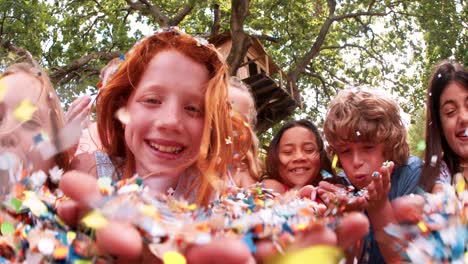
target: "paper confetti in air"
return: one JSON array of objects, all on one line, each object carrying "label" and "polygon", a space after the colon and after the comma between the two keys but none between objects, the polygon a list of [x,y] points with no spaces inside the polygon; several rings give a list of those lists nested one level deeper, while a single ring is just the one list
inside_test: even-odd
[{"label": "paper confetti in air", "polygon": [[467,227],[468,223],[468,192],[465,190],[458,190],[455,193],[455,188],[449,184],[443,184],[440,192],[433,194],[427,193],[424,195],[425,203],[421,218],[417,223],[407,223],[398,225],[392,224],[385,227],[385,231],[395,239],[395,246],[401,254],[402,263],[464,263],[466,245],[468,241],[468,231]]},{"label": "paper confetti in air", "polygon": [[417,150],[420,151],[424,151],[426,149],[426,145],[424,140],[422,140],[418,142],[417,146]]},{"label": "paper confetti in air", "polygon": [[29,101],[30,100],[24,99],[23,99],[16,108],[13,113],[13,115],[15,119],[21,122],[25,122],[31,119],[33,114],[37,109],[38,108]]},{"label": "paper confetti in air", "polygon": [[0,230],[2,235],[8,235],[13,234],[15,229],[13,225],[11,223],[7,222],[3,222],[1,225]]},{"label": "paper confetti in air", "polygon": [[334,171],[337,165],[338,160],[338,156],[336,153],[333,157],[332,164],[332,168]]},{"label": "paper confetti in air", "polygon": [[186,264],[187,262],[184,256],[181,254],[177,252],[169,252],[164,255],[163,260],[164,264]]},{"label": "paper confetti in air", "polygon": [[94,229],[98,229],[103,227],[107,225],[108,223],[107,219],[100,213],[96,211],[94,211],[92,212],[87,214],[82,220],[83,223],[88,227]]},{"label": "paper confetti in air", "polygon": [[126,107],[121,107],[123,108],[118,109],[116,113],[115,112],[115,116],[122,124],[126,125],[130,123],[130,115]]}]

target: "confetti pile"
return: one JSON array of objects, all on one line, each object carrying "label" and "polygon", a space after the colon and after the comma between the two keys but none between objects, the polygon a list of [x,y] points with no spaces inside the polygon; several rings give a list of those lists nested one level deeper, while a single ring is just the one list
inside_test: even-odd
[{"label": "confetti pile", "polygon": [[411,263],[467,263],[467,257],[466,246],[468,239],[468,224],[467,220],[468,212],[468,192],[467,190],[456,187],[462,183],[458,182],[455,189],[449,185],[444,186],[444,191],[436,194],[425,194],[426,201],[422,218],[417,224],[393,225],[386,226],[385,232],[398,239],[398,246],[401,250],[403,259]]},{"label": "confetti pile", "polygon": [[[66,226],[56,214],[54,208],[56,203],[63,198],[59,191],[52,192],[46,186],[48,176],[43,171],[30,172],[22,168],[22,164],[9,153],[5,153],[0,156],[0,179],[2,186],[0,193],[1,197],[0,226],[0,263],[18,262],[35,263],[105,263],[111,258],[98,256],[93,237],[84,232],[77,232]],[[56,167],[49,171],[49,181],[55,181],[61,177],[62,171]]]},{"label": "confetti pile", "polygon": [[[96,208],[84,217],[78,229],[73,229],[64,224],[53,209],[60,200],[65,199],[59,190],[52,192],[46,187],[48,176],[43,172],[30,173],[6,155],[1,157],[2,162],[10,160],[11,169],[3,170],[2,164],[0,177],[5,187],[1,190],[0,243],[0,262],[55,263],[105,263],[114,261],[111,256],[99,256],[94,241],[94,230],[107,224],[109,220],[117,219],[128,221],[138,228],[151,252],[162,259],[181,255],[187,244],[205,244],[219,237],[234,237],[242,239],[255,253],[255,241],[259,239],[270,239],[281,253],[293,241],[296,234],[307,230],[316,225],[326,225],[335,229],[339,217],[331,215],[326,216],[318,211],[318,203],[314,200],[297,198],[297,193],[289,193],[283,196],[279,196],[258,184],[246,189],[230,188],[207,208],[202,208],[182,200],[178,200],[169,195],[151,195],[141,179],[137,177],[116,182],[108,178],[100,178],[98,182],[101,192],[107,195]],[[61,171],[54,167],[49,173],[49,180],[60,178]]]},{"label": "confetti pile", "polygon": [[297,198],[297,193],[292,192],[282,196],[278,196],[270,190],[263,188],[261,184],[257,184],[247,189],[237,188],[232,188],[215,201],[207,208],[201,208],[183,201],[167,196],[150,194],[147,188],[142,185],[142,180],[136,177],[113,184],[110,179],[99,179],[101,192],[116,194],[113,198],[107,200],[104,205],[92,213],[92,221],[86,217],[89,228],[98,228],[95,223],[103,223],[102,219],[108,219],[128,221],[135,225],[140,231],[153,253],[162,258],[166,254],[170,252],[182,252],[188,244],[206,244],[218,237],[236,237],[242,239],[250,248],[252,252],[256,252],[255,241],[259,239],[268,239],[272,241],[279,252],[283,252],[285,248],[293,241],[296,233],[306,231],[316,225],[326,225],[334,229],[338,218],[333,215],[326,215],[319,210],[320,204],[313,200]]}]

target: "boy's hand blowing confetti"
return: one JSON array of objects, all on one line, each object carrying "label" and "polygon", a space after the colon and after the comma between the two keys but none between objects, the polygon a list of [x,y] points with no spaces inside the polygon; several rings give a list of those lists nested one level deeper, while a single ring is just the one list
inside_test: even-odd
[{"label": "boy's hand blowing confetti", "polygon": [[373,172],[371,183],[367,186],[368,194],[368,200],[369,208],[379,207],[388,198],[388,194],[390,190],[390,180],[394,167],[394,163],[390,161],[385,161],[379,171]]}]

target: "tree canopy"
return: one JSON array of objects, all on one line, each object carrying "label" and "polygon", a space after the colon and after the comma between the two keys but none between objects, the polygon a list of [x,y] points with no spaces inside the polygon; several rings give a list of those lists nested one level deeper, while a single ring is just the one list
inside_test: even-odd
[{"label": "tree canopy", "polygon": [[189,33],[209,38],[225,32],[230,32],[233,39],[233,46],[227,60],[233,75],[240,65],[253,36],[259,38],[274,61],[286,73],[295,90],[303,96],[302,106],[296,112],[308,115],[320,123],[329,100],[341,89],[347,86],[368,86],[385,88],[399,98],[401,106],[409,114],[424,106],[427,77],[433,65],[441,59],[453,58],[468,66],[468,38],[467,33],[468,9],[464,0],[303,0],[207,0],[4,0],[0,0],[0,66],[22,59],[34,59],[47,69],[63,101],[67,105],[79,94],[89,89],[95,93],[100,69],[110,60],[127,51],[137,40],[161,27],[177,26]]}]

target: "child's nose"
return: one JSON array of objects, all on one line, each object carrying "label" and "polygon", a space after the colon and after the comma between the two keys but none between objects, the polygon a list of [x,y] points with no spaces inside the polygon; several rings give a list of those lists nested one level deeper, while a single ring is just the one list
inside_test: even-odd
[{"label": "child's nose", "polygon": [[468,122],[468,108],[466,107],[464,107],[461,109],[460,116],[461,114],[460,119],[462,123],[463,124],[467,124]]},{"label": "child's nose", "polygon": [[293,156],[293,161],[301,161],[305,159],[305,155],[301,152],[300,151],[296,151]]},{"label": "child's nose", "polygon": [[353,157],[353,161],[352,159],[354,167],[360,167],[363,163],[364,161],[361,155],[357,154],[354,154]]},{"label": "child's nose", "polygon": [[172,129],[177,129],[181,127],[182,123],[182,111],[176,107],[174,107],[169,104],[167,104],[162,110],[157,118],[158,119],[156,123],[161,127],[159,128]]}]

